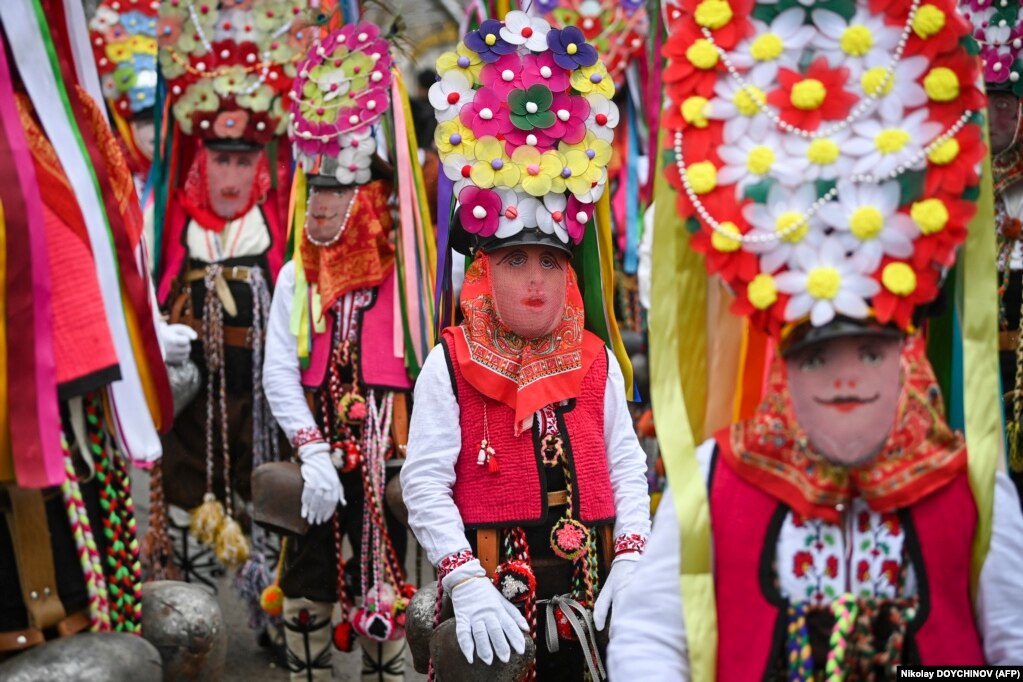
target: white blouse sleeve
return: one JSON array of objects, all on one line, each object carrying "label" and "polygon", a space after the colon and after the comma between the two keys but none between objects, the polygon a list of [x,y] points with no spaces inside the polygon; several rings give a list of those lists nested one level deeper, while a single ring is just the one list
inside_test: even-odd
[{"label": "white blouse sleeve", "polygon": [[265,355],[263,369],[263,389],[274,417],[290,441],[300,429],[317,428],[317,424],[309,408],[301,381],[301,375],[297,353],[297,340],[290,330],[290,321],[295,281],[295,263],[291,261],[284,265],[278,276],[267,325]]},{"label": "white blouse sleeve", "polygon": [[646,537],[650,530],[650,500],[648,490],[646,455],[639,443],[627,404],[623,376],[619,363],[611,352],[607,352],[608,362],[607,382],[604,399],[605,430],[604,435],[610,478],[614,495],[616,515],[615,536],[635,533]]},{"label": "white blouse sleeve", "polygon": [[999,471],[996,475],[993,511],[993,528],[989,551],[982,568],[977,591],[975,609],[986,661],[990,665],[1023,665],[1023,552],[1023,515],[1017,493],[1010,479]]},{"label": "white blouse sleeve", "polygon": [[406,460],[400,474],[404,500],[408,509],[409,524],[432,564],[436,565],[445,557],[469,548],[460,514],[453,500],[452,489],[455,482],[455,466],[461,450],[460,410],[454,395],[443,347],[438,345],[429,353],[415,386]]}]

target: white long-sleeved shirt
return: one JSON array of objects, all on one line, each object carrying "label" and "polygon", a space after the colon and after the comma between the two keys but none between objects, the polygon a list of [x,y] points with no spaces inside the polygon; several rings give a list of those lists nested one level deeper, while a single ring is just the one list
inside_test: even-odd
[{"label": "white long-sleeved shirt", "polygon": [[[460,411],[452,387],[443,348],[439,346],[430,351],[416,384],[414,408],[412,412],[406,462],[401,473],[404,498],[409,511],[409,523],[430,562],[436,565],[446,556],[468,548],[462,519],[452,497],[452,489],[455,482],[455,465],[461,451]],[[646,457],[637,440],[627,406],[621,368],[612,354],[608,353],[608,374],[604,397],[604,440],[616,512],[615,535],[636,533],[646,536],[649,531],[649,499],[646,476]]]},{"label": "white long-sleeved shirt", "polygon": [[[641,559],[626,590],[615,603],[616,614],[611,626],[611,638],[608,650],[609,679],[677,682],[690,680],[689,660],[679,583],[681,545],[675,506],[670,490],[666,490],[656,515],[646,553]],[[991,545],[981,572],[974,608],[986,661],[992,665],[1023,664],[1023,571],[1023,520],[1016,491],[1011,482],[1004,474],[998,473],[996,479]],[[697,458],[705,481],[716,444],[711,439],[697,449]],[[847,535],[838,531],[835,535],[838,556],[855,555],[857,547],[846,547]],[[780,585],[783,595],[797,586],[791,577],[779,571]],[[791,512],[779,537],[779,553],[793,524]],[[849,575],[846,580],[854,581],[856,577]],[[907,585],[915,585],[915,580],[908,580]]]}]

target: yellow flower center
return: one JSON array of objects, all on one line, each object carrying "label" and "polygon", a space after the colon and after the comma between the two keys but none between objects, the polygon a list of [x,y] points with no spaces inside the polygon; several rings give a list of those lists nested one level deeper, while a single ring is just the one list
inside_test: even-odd
[{"label": "yellow flower center", "polygon": [[496,44],[497,37],[492,33],[485,36],[485,42],[488,46],[492,46]]},{"label": "yellow flower center", "polygon": [[680,108],[681,113],[685,121],[697,128],[706,128],[709,122],[706,113],[708,102],[706,98],[698,96],[691,96],[684,101]]},{"label": "yellow flower center", "polygon": [[716,188],[717,184],[717,170],[713,163],[709,161],[705,161],[692,164],[688,166],[686,171],[690,185],[694,192],[699,195],[705,194]]},{"label": "yellow flower center", "polygon": [[820,107],[827,95],[827,91],[823,84],[818,79],[804,79],[793,86],[790,96],[790,101],[797,109],[804,110],[813,110]]},{"label": "yellow flower center", "polygon": [[939,102],[949,102],[954,100],[960,95],[960,84],[957,76],[954,71],[946,67],[938,67],[931,70],[924,79],[924,89],[931,100]]},{"label": "yellow flower center", "polygon": [[883,216],[879,210],[872,206],[863,206],[856,209],[850,217],[850,230],[856,237],[863,241],[867,241],[876,238],[883,228],[884,221]]},{"label": "yellow flower center", "polygon": [[867,54],[873,46],[873,37],[870,30],[866,26],[858,25],[848,27],[844,32],[840,39],[840,46],[843,52],[851,56],[862,56]]},{"label": "yellow flower center", "polygon": [[740,114],[749,117],[756,115],[758,111],[758,101],[762,106],[766,101],[766,94],[760,89],[753,86],[737,90],[733,98],[733,104]]},{"label": "yellow flower center", "polygon": [[571,43],[566,46],[566,52],[570,55],[575,55],[578,51],[578,47],[575,43]]},{"label": "yellow flower center", "polygon": [[752,305],[759,310],[765,310],[776,302],[778,297],[777,290],[774,279],[771,275],[760,273],[749,284],[747,290],[747,295]]},{"label": "yellow flower center", "polygon": [[889,128],[881,131],[875,138],[875,147],[883,154],[889,154],[896,153],[902,150],[911,138],[907,131],[897,128]]},{"label": "yellow flower center", "polygon": [[927,39],[941,31],[944,27],[946,23],[946,16],[944,12],[933,4],[925,4],[920,6],[915,15],[912,24],[913,31],[922,39]]},{"label": "yellow flower center", "polygon": [[[711,236],[711,241],[713,248],[719,252],[728,253],[737,251],[741,246],[741,241],[722,234],[716,229]],[[720,230],[739,237],[741,233],[737,226],[731,222],[724,222],[719,225]]]},{"label": "yellow flower center", "polygon": [[837,295],[841,286],[841,276],[836,268],[825,266],[821,266],[812,269],[808,274],[806,286],[807,292],[814,298],[820,300],[833,300]]},{"label": "yellow flower center", "polygon": [[747,158],[747,168],[749,172],[759,175],[763,175],[769,172],[776,158],[773,150],[766,146],[760,145],[753,148],[750,152]]},{"label": "yellow flower center", "polygon": [[930,235],[942,231],[946,226],[950,216],[947,208],[942,200],[935,198],[931,198],[916,202],[912,205],[910,213],[912,218],[917,224],[924,235]]},{"label": "yellow flower center", "polygon": [[697,7],[694,14],[695,19],[698,25],[713,30],[719,29],[731,21],[733,14],[732,9],[727,1],[723,0],[704,0]]},{"label": "yellow flower center", "polygon": [[[861,78],[861,86],[865,94],[876,94],[881,97],[885,96],[891,92],[895,83],[895,75],[893,74],[885,80],[888,70],[884,67],[875,67],[864,72]],[[881,88],[881,83],[885,84],[879,93],[877,88]]]},{"label": "yellow flower center", "polygon": [[952,163],[958,156],[960,152],[960,144],[956,138],[950,138],[945,141],[933,149],[928,155],[929,160],[936,165],[946,165]]},{"label": "yellow flower center", "polygon": [[707,39],[700,39],[693,42],[686,51],[686,58],[697,68],[703,70],[708,70],[713,68],[717,65],[719,58],[719,54],[712,44]]},{"label": "yellow flower center", "polygon": [[882,272],[882,283],[887,290],[896,295],[901,296],[907,296],[913,293],[917,287],[917,278],[915,272],[908,264],[901,262],[893,262],[886,265]]},{"label": "yellow flower center", "polygon": [[838,145],[830,139],[822,138],[817,138],[812,141],[807,149],[806,156],[809,161],[817,165],[823,166],[832,164],[838,159],[840,152]]},{"label": "yellow flower center", "polygon": [[[790,243],[798,243],[804,238],[808,231],[809,225],[803,214],[797,211],[788,211],[783,213],[776,218],[775,227],[776,232],[780,234],[783,241]],[[800,223],[799,227],[793,226]]]},{"label": "yellow flower center", "polygon": [[750,53],[753,58],[758,61],[771,61],[777,59],[782,53],[784,49],[783,41],[776,34],[768,33],[760,36],[754,40],[750,47]]}]

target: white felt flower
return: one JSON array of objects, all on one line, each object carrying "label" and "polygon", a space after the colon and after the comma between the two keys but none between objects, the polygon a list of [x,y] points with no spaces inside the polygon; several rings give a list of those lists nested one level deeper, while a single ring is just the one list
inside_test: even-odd
[{"label": "white felt flower", "polygon": [[832,236],[823,240],[818,249],[804,243],[796,247],[795,267],[774,277],[778,291],[792,295],[784,311],[785,321],[794,322],[809,316],[813,326],[824,326],[838,314],[857,319],[865,319],[869,312],[867,301],[881,290],[878,282],[871,278],[867,263],[859,256],[847,256],[840,240]]},{"label": "white felt flower", "polygon": [[760,268],[763,273],[771,274],[791,261],[796,246],[804,242],[812,246],[821,241],[822,233],[819,218],[813,216],[807,221],[808,211],[817,198],[814,184],[805,184],[792,191],[776,183],[769,192],[766,203],[748,204],[743,210],[743,215],[753,228],[748,234],[766,238],[762,241],[750,241],[743,244],[746,250],[760,255]]},{"label": "white felt flower", "polygon": [[585,97],[590,105],[590,111],[585,124],[586,129],[594,134],[597,138],[609,143],[613,141],[614,129],[618,124],[620,119],[619,109],[615,103],[606,97],[598,93],[591,93]]},{"label": "white felt flower", "polygon": [[732,144],[739,139],[749,135],[761,138],[771,126],[771,121],[761,111],[757,103],[766,104],[766,94],[773,86],[771,78],[748,73],[745,79],[747,88],[730,78],[719,78],[715,86],[715,95],[710,101],[707,113],[708,118],[724,121],[723,140],[725,144]]},{"label": "white felt flower", "polygon": [[496,189],[502,200],[502,212],[498,229],[495,235],[498,238],[506,238],[517,234],[526,228],[537,227],[537,214],[540,204],[539,200],[527,194],[510,189]]},{"label": "white felt flower", "polygon": [[731,55],[732,63],[741,70],[748,70],[750,77],[772,81],[776,78],[779,67],[783,67],[796,70],[803,50],[811,41],[815,33],[813,27],[804,24],[805,11],[800,8],[791,8],[779,14],[769,25],[757,20],[751,20],[754,30],[750,37],[739,43]]},{"label": "white felt flower", "polygon": [[875,106],[882,119],[889,122],[898,122],[903,116],[905,111],[910,111],[927,104],[928,98],[924,89],[920,84],[919,79],[928,68],[929,62],[925,56],[916,56],[904,58],[897,63],[890,77],[884,81],[888,69],[889,55],[873,54],[865,60],[865,69],[859,78],[859,83],[851,83],[851,89],[856,91],[857,85],[861,98],[878,92],[878,102]]},{"label": "white felt flower", "polygon": [[566,222],[565,214],[567,207],[567,199],[565,194],[559,193],[552,193],[545,196],[537,209],[536,216],[539,229],[547,234],[554,234],[563,243],[568,244],[570,240],[565,226]]},{"label": "white felt flower", "polygon": [[898,44],[901,34],[901,27],[896,28],[885,23],[883,14],[875,14],[860,6],[848,23],[841,15],[829,10],[820,9],[812,11],[812,20],[817,29],[810,44],[816,51],[816,55],[824,55],[833,68],[850,68],[850,79],[858,78],[868,58],[884,57],[885,61],[889,61]]},{"label": "white felt flower", "polygon": [[718,148],[718,153],[725,165],[717,172],[717,179],[720,184],[736,184],[736,199],[741,198],[743,189],[748,185],[769,178],[775,179],[787,186],[795,186],[803,182],[801,172],[809,164],[806,160],[797,156],[788,156],[784,151],[781,144],[781,136],[769,129],[760,137],[748,136],[741,138],[731,145],[723,145]]},{"label": "white felt flower", "polygon": [[836,230],[836,235],[846,251],[857,254],[862,258],[870,271],[876,270],[884,255],[902,259],[909,258],[913,252],[912,241],[920,232],[909,215],[897,211],[901,200],[899,182],[892,181],[880,185],[866,184],[856,185],[842,181],[838,185],[838,199],[825,205],[819,213],[823,222]]},{"label": "white felt flower", "polygon": [[803,182],[815,181],[819,179],[830,180],[848,176],[851,172],[855,159],[843,153],[843,146],[853,133],[846,127],[826,137],[811,139],[798,136],[784,136],[782,143],[788,158],[797,158],[805,161],[806,165],[801,168]]},{"label": "white felt flower", "polygon": [[343,185],[364,184],[369,181],[371,174],[370,168],[372,157],[372,152],[367,153],[358,148],[349,147],[342,149],[338,157],[338,167],[335,174],[336,179]]},{"label": "white felt flower", "polygon": [[541,52],[547,49],[547,35],[551,29],[547,21],[540,17],[533,17],[521,11],[513,11],[506,14],[504,20],[504,25],[500,30],[500,37],[505,41],[514,45],[522,45],[534,52]]},{"label": "white felt flower", "polygon": [[927,121],[928,113],[927,109],[920,109],[906,116],[902,121],[886,124],[871,118],[853,124],[854,137],[843,147],[843,151],[857,158],[852,170],[856,174],[870,174],[880,179],[893,172],[912,168],[922,168],[927,160],[921,156],[922,148],[935,139],[942,131],[942,124]]},{"label": "white felt flower", "polygon": [[442,164],[443,170],[446,177],[454,183],[454,195],[458,195],[462,188],[473,185],[470,176],[473,160],[457,153],[451,153],[444,156]]},{"label": "white felt flower", "polygon": [[448,71],[436,82],[429,89],[428,98],[436,113],[436,117],[439,122],[446,121],[456,117],[462,107],[472,101],[474,96],[474,91],[465,75],[459,71]]}]

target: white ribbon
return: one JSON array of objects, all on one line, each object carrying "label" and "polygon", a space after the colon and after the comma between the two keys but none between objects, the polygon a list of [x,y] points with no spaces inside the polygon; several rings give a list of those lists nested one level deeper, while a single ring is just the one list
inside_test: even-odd
[{"label": "white ribbon", "polygon": [[538,600],[537,605],[545,604],[545,633],[548,650],[552,653],[559,651],[560,643],[554,609],[559,608],[574,631],[582,647],[591,678],[598,681],[606,679],[606,673],[597,649],[596,634],[593,622],[592,612],[577,601],[566,595],[559,595],[547,600]]}]

